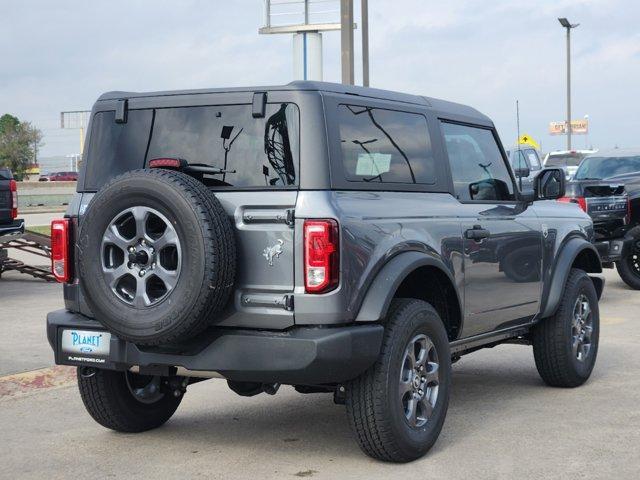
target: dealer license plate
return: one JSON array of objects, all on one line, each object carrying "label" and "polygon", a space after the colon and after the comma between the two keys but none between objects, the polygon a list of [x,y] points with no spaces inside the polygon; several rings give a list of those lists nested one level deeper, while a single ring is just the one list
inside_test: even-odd
[{"label": "dealer license plate", "polygon": [[62,333],[61,348],[62,352],[65,356],[66,360],[77,362],[98,363],[104,363],[106,358],[109,357],[111,333],[102,331],[66,329]]}]

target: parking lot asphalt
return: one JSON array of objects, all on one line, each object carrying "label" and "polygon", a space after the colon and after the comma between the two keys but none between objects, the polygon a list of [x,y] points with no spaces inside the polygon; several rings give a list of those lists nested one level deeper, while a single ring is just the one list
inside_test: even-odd
[{"label": "parking lot asphalt", "polygon": [[191,386],[175,416],[161,429],[136,435],[117,434],[98,426],[85,412],[73,381],[73,370],[62,367],[50,370],[53,360],[44,332],[45,312],[62,307],[61,287],[9,273],[0,280],[0,434],[0,478],[187,478],[316,478],[320,479],[453,478],[593,478],[638,479],[640,474],[640,332],[639,325],[640,293],[627,288],[614,271],[606,271],[607,286],[601,304],[601,341],[598,361],[590,381],[578,389],[556,389],[545,386],[537,375],[530,346],[505,345],[468,355],[454,365],[453,386],[449,412],[439,442],[425,458],[407,465],[390,465],[371,460],[360,452],[351,434],[343,406],[334,405],[329,394],[302,395],[285,386],[274,396],[238,397],[219,379]]}]

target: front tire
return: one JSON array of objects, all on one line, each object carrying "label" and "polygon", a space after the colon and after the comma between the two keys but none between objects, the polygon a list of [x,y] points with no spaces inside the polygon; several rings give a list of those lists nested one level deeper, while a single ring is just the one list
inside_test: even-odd
[{"label": "front tire", "polygon": [[424,301],[413,299],[397,299],[392,302],[388,316],[382,350],[376,363],[362,375],[347,385],[346,398],[347,415],[360,447],[367,455],[380,460],[395,462],[407,462],[422,457],[435,443],[442,428],[448,407],[451,372],[451,361],[448,338],[441,319],[433,307]]},{"label": "front tire", "polygon": [[582,385],[590,376],[596,361],[599,339],[599,311],[597,294],[592,281],[584,271],[577,269],[572,269],[567,280],[559,307],[553,316],[543,320],[534,327],[532,334],[534,356],[537,369],[543,380],[550,386],[571,388]]},{"label": "front tire", "polygon": [[135,374],[130,372],[90,369],[80,366],[77,370],[77,377],[80,394],[86,409],[93,419],[104,427],[120,432],[135,433],[157,428],[165,423],[174,414],[182,399],[182,395],[176,397],[170,392],[162,392],[162,378]]}]

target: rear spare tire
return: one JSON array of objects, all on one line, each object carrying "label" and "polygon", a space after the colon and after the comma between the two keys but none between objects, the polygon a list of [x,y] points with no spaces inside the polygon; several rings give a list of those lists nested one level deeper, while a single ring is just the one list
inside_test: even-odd
[{"label": "rear spare tire", "polygon": [[139,344],[154,345],[178,341],[201,332],[224,307],[230,297],[235,277],[236,249],[231,222],[216,197],[200,182],[180,172],[146,169],[128,172],[112,180],[96,194],[81,222],[78,240],[78,278],[86,301],[97,320],[119,337]]}]

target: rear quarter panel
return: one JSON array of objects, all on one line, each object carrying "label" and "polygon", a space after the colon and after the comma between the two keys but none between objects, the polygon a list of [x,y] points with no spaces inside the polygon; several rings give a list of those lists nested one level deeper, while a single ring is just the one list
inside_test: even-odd
[{"label": "rear quarter panel", "polygon": [[572,238],[579,237],[592,243],[594,236],[593,224],[591,218],[576,205],[563,203],[555,201],[537,201],[531,207],[540,219],[543,232],[543,297],[549,287],[557,259],[565,244]]},{"label": "rear quarter panel", "polygon": [[463,277],[462,273],[463,263],[460,223],[455,214],[457,202],[447,193],[351,191],[300,191],[296,208],[296,244],[301,246],[304,218],[333,218],[339,220],[341,233],[340,284],[336,290],[323,295],[310,295],[305,293],[302,248],[296,248],[295,324],[348,323],[355,319],[368,288],[378,272],[389,259],[402,252],[409,251],[418,251],[441,260],[454,278],[458,292],[462,292]]}]

